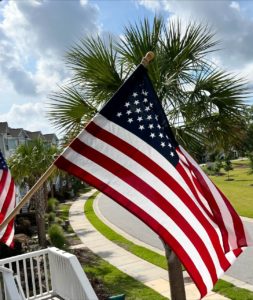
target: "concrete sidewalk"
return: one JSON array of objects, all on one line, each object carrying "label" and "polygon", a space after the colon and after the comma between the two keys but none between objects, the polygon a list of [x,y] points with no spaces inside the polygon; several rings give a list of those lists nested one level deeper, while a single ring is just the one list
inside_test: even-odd
[{"label": "concrete sidewalk", "polygon": [[[167,271],[152,264],[136,256],[113,243],[107,239],[94,228],[87,219],[84,214],[84,204],[86,200],[93,192],[91,192],[82,196],[74,202],[69,211],[69,219],[72,227],[81,240],[85,247],[87,247],[93,252],[123,272],[127,274],[166,297],[169,298],[170,294],[168,278],[168,273]],[[199,293],[196,287],[192,282],[190,276],[184,275],[187,300],[196,300],[200,298]],[[211,291],[204,299],[209,300],[224,300],[229,298],[227,298]]]}]

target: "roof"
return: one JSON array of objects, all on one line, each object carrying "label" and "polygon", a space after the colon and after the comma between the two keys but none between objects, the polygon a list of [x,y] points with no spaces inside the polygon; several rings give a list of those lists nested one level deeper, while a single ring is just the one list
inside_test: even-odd
[{"label": "roof", "polygon": [[43,138],[43,133],[42,135],[41,131],[35,131],[33,132],[25,130],[25,131],[31,139],[34,139]]},{"label": "roof", "polygon": [[23,130],[22,128],[18,128],[14,129],[13,128],[9,128],[9,134],[13,137],[18,137]]},{"label": "roof", "polygon": [[8,123],[6,122],[0,122],[0,133],[7,133],[8,131]]},{"label": "roof", "polygon": [[46,141],[51,142],[52,142],[52,141],[54,138],[57,142],[58,140],[57,136],[53,133],[51,134],[45,134],[43,135]]}]

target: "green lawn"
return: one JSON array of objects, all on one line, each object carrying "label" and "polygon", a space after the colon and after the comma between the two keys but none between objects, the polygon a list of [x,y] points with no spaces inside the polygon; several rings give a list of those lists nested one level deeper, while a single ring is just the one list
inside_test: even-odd
[{"label": "green lawn", "polygon": [[221,176],[209,176],[212,180],[221,190],[225,194],[236,210],[239,214],[239,215],[251,218],[253,218],[253,174],[249,174],[250,169],[248,160],[239,160],[231,162],[233,163],[234,170],[229,172],[232,181],[226,181],[227,177],[226,173],[222,168],[221,172],[225,174]]},{"label": "green lawn", "polygon": [[99,281],[103,284],[103,287],[110,296],[115,295],[121,294],[125,294],[127,300],[138,300],[142,299],[151,300],[163,300],[168,299],[161,295],[145,285],[124,273],[119,270],[104,260],[100,258],[94,254],[90,252],[85,255],[89,254],[88,259],[83,263],[83,267],[85,272],[91,280]]}]

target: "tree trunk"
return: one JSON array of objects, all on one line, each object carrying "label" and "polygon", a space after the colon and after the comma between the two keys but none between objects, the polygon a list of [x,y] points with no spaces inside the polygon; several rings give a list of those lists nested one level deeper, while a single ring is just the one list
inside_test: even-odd
[{"label": "tree trunk", "polygon": [[171,293],[171,300],[186,300],[186,296],[185,292],[183,275],[181,263],[177,256],[175,254],[169,247],[168,245],[163,242],[165,249],[166,256],[168,265],[168,269],[170,285]]},{"label": "tree trunk", "polygon": [[45,195],[45,187],[43,184],[43,186],[35,195],[36,200],[35,203],[36,219],[38,235],[39,243],[40,246],[45,247],[47,246],[46,238],[45,221],[46,204]]}]

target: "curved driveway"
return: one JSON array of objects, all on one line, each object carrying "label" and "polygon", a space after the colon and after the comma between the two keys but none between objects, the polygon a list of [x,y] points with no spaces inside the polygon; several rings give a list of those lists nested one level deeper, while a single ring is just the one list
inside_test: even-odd
[{"label": "curved driveway", "polygon": [[[115,226],[121,229],[121,230],[134,238],[154,247],[161,250],[164,250],[163,246],[158,236],[141,221],[134,216],[115,202],[109,198],[102,194],[101,193],[97,200],[97,206],[102,216]],[[242,254],[240,256],[233,265],[225,274],[234,278],[249,284],[253,286],[253,247],[250,247]],[[253,222],[249,222],[245,221],[245,224],[251,236],[253,237]]]}]

